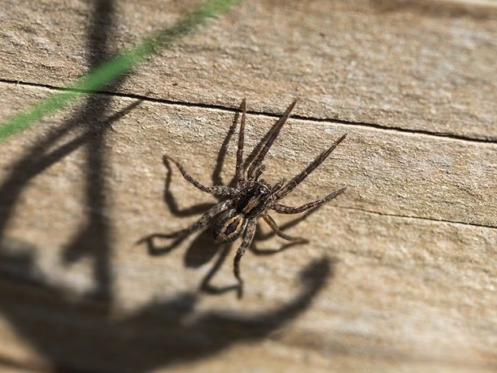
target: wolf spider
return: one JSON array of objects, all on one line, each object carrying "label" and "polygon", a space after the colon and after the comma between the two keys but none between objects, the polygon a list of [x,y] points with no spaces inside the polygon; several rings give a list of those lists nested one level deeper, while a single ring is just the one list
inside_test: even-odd
[{"label": "wolf spider", "polygon": [[244,143],[244,134],[246,118],[246,99],[241,104],[242,113],[238,141],[234,186],[204,186],[190,175],[178,161],[168,155],[163,155],[163,160],[166,166],[168,161],[173,162],[178,168],[185,179],[201,191],[210,193],[221,201],[211,208],[196,222],[187,228],[166,236],[183,238],[200,229],[213,224],[213,235],[217,243],[228,243],[233,241],[243,234],[243,240],[237,251],[234,261],[234,274],[238,282],[238,297],[242,297],[243,281],[240,274],[240,260],[253,241],[257,227],[256,218],[262,218],[277,235],[286,240],[296,243],[304,243],[309,241],[303,238],[290,236],[281,231],[272,217],[268,213],[270,209],[282,214],[295,214],[316,208],[328,202],[345,191],[346,186],[334,191],[323,198],[303,205],[299,207],[291,207],[278,203],[296,187],[327,158],[337,145],[345,139],[346,134],[342,136],[327,149],[323,152],[301,172],[288,182],[282,180],[273,185],[260,178],[264,171],[265,167],[262,163],[265,157],[296,104],[297,100],[293,101],[282,116],[273,126],[266,135],[267,140],[256,149],[251,162],[243,159]]}]

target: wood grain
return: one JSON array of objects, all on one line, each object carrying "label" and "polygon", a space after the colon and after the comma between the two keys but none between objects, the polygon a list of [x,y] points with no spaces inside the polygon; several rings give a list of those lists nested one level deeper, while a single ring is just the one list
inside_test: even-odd
[{"label": "wood grain", "polygon": [[[117,84],[41,121],[32,128],[1,143],[0,176],[0,365],[1,371],[181,372],[324,371],[393,372],[493,372],[497,366],[497,256],[497,150],[494,120],[496,112],[497,9],[488,2],[335,1],[287,2],[261,0],[241,3],[228,14],[214,20],[143,63]],[[6,0],[0,13],[0,122],[60,89],[107,57],[132,45],[155,30],[171,27],[198,2],[150,1],[91,2],[63,1],[17,2]],[[164,256],[150,256],[140,238],[187,227],[215,200],[191,187],[173,167],[168,193],[164,189],[169,174],[160,160],[164,152],[175,156],[199,181],[212,184],[215,166],[222,166],[221,178],[227,183],[233,175],[236,143],[228,134],[242,97],[248,99],[247,146],[251,150],[296,95],[300,98],[295,113],[268,154],[266,179],[271,182],[293,176],[344,132],[349,137],[284,203],[297,206],[347,184],[346,193],[295,226],[291,216],[274,216],[289,234],[310,237],[312,243],[275,253],[285,242],[270,235],[266,226],[241,264],[247,293],[240,302],[229,289],[233,284],[232,249],[215,246],[209,232],[193,236]],[[198,289],[208,281],[211,293]]]}]

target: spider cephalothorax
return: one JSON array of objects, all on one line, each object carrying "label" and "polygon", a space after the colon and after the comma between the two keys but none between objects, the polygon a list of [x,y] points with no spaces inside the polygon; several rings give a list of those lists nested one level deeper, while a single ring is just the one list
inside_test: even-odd
[{"label": "spider cephalothorax", "polygon": [[270,187],[263,179],[250,184],[243,188],[233,200],[233,205],[227,210],[219,215],[215,220],[213,231],[214,237],[217,243],[227,242],[231,242],[237,239],[244,230],[249,219],[255,218],[263,213],[267,208],[270,202],[271,191]]},{"label": "spider cephalothorax", "polygon": [[308,242],[303,238],[289,236],[280,230],[268,211],[273,210],[282,214],[295,214],[316,208],[328,202],[344,191],[345,187],[336,190],[321,199],[303,205],[299,207],[289,207],[278,202],[286,196],[323,162],[346,136],[342,136],[312,162],[302,171],[288,182],[282,180],[272,186],[260,178],[265,168],[262,163],[266,155],[297,102],[292,102],[283,115],[269,131],[265,138],[265,142],[256,150],[252,161],[243,160],[244,136],[246,117],[246,102],[244,98],[241,106],[242,110],[237,151],[235,181],[234,186],[216,186],[206,187],[189,175],[179,162],[168,155],[164,155],[164,162],[172,161],[180,170],[184,178],[200,190],[211,194],[218,198],[220,202],[207,211],[198,221],[189,227],[168,236],[184,237],[209,225],[213,225],[213,232],[216,242],[232,242],[243,234],[243,239],[234,259],[234,273],[239,283],[239,297],[242,293],[242,281],[239,268],[240,260],[252,242],[256,231],[256,218],[262,218],[279,237],[294,242]]}]

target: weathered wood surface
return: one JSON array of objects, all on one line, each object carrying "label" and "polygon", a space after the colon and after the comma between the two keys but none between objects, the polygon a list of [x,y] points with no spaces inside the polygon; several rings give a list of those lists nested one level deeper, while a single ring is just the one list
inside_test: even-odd
[{"label": "weathered wood surface", "polygon": [[[142,64],[118,84],[42,121],[32,128],[0,144],[0,362],[2,371],[76,370],[97,372],[200,371],[204,372],[261,371],[492,372],[497,369],[497,130],[494,121],[497,110],[497,8],[490,2],[339,1],[287,2],[247,1]],[[247,145],[253,147],[295,96],[301,97],[292,119],[269,154],[267,178],[272,181],[293,175],[344,132],[349,138],[286,201],[296,206],[346,184],[348,192],[286,232],[312,238],[312,243],[268,256],[266,250],[279,248],[285,242],[263,234],[241,264],[246,284],[244,300],[238,301],[233,290],[217,295],[198,290],[217,263],[222,263],[209,284],[216,290],[234,284],[230,254],[223,262],[223,249],[215,247],[208,233],[192,237],[167,255],[152,258],[137,240],[154,232],[172,232],[194,221],[210,198],[187,184],[173,168],[167,198],[162,153],[174,154],[198,179],[210,184],[215,166],[221,164],[225,183],[233,175],[235,142],[228,142],[224,162],[218,159],[241,98],[248,98]],[[2,121],[68,84],[105,57],[132,45],[155,30],[172,26],[195,2],[119,1],[3,1],[0,11],[0,117]],[[282,225],[293,217],[275,216]]]}]

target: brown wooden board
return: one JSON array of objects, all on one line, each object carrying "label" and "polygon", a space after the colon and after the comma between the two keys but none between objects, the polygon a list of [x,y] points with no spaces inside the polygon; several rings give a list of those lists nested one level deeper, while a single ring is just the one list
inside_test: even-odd
[{"label": "brown wooden board", "polygon": [[[497,9],[489,2],[334,1],[320,0],[308,2],[246,1],[142,63],[116,85],[45,118],[31,128],[1,142],[0,173],[0,367],[1,371],[180,372],[303,372],[355,371],[362,372],[494,372],[497,368],[497,144],[494,124],[497,74]],[[0,123],[71,83],[105,57],[128,48],[155,31],[171,27],[199,2],[143,1],[6,1],[0,10]],[[210,185],[215,166],[222,166],[221,178],[228,183],[235,171],[236,133],[227,135],[243,96],[248,100],[246,144],[251,150],[297,95],[295,115],[283,129],[268,156],[265,178],[272,182],[295,175],[343,133],[349,135],[333,154],[284,201],[291,206],[301,205],[346,184],[347,192],[293,227],[294,216],[273,216],[288,234],[309,237],[312,242],[275,253],[284,243],[261,224],[261,234],[241,262],[246,296],[237,301],[235,291],[211,294],[235,284],[231,265],[237,243],[230,248],[215,246],[210,231],[193,236],[163,256],[150,256],[140,239],[154,233],[167,233],[188,226],[216,200],[189,185],[174,167],[170,175],[162,163],[162,154],[174,155],[198,180]]]}]

